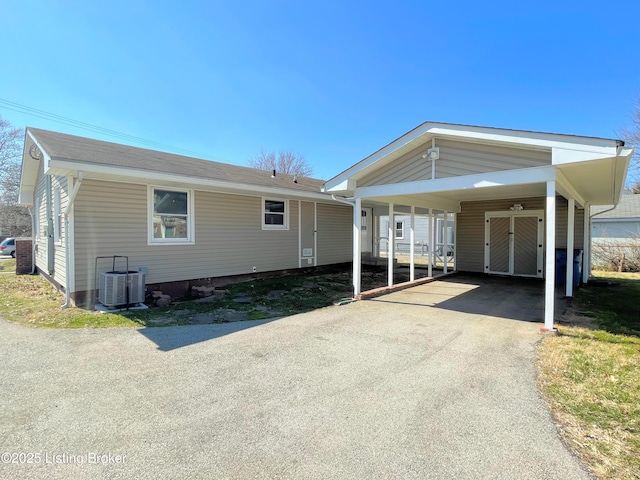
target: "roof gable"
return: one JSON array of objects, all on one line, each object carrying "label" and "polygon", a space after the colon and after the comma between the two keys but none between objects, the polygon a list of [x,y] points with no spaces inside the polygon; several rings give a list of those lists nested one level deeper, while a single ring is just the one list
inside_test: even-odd
[{"label": "roof gable", "polygon": [[[325,186],[325,191],[340,192],[350,191],[365,178],[370,179],[380,170],[399,159],[419,153],[426,154],[431,147],[438,147],[439,142],[446,141],[477,146],[479,151],[483,147],[491,146],[531,152],[523,155],[535,157],[536,152],[549,156],[552,163],[569,163],[586,159],[601,159],[614,156],[617,149],[625,143],[618,140],[570,135],[454,124],[425,122],[385,146],[328,181]],[[492,172],[505,169],[494,163]]]}]

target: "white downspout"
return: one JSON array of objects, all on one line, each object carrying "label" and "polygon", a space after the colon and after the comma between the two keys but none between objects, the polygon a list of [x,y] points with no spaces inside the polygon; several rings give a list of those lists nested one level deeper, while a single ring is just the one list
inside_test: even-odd
[{"label": "white downspout", "polygon": [[66,206],[63,212],[63,216],[65,221],[65,277],[66,281],[65,296],[65,302],[62,306],[62,308],[69,308],[71,304],[70,295],[70,287],[69,283],[70,273],[70,253],[73,240],[69,230],[69,214],[83,179],[83,175],[82,171],[79,171],[77,180],[74,185],[73,189],[68,197]]},{"label": "white downspout", "polygon": [[27,207],[29,213],[31,217],[32,225],[32,268],[30,273],[31,275],[35,274],[36,266],[36,260],[35,256],[36,242],[37,241],[35,227],[35,216],[31,206]]},{"label": "white downspout", "polygon": [[350,205],[355,208],[355,199],[354,197],[348,198],[339,198],[334,194],[332,194],[332,199],[338,202]]}]

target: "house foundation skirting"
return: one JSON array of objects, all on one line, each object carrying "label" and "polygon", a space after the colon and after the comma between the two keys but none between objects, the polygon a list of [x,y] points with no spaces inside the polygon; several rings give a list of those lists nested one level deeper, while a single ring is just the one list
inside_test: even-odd
[{"label": "house foundation skirting", "polygon": [[[261,279],[313,274],[330,273],[336,271],[345,271],[351,266],[351,262],[347,263],[331,264],[332,265],[290,269],[266,272],[217,277],[202,278],[182,281],[169,282],[146,284],[145,287],[147,295],[154,291],[162,291],[163,294],[170,295],[174,300],[188,298],[190,297],[192,287],[198,286],[221,287],[232,284]],[[81,308],[85,308],[89,309],[93,308],[97,294],[97,290],[85,290],[71,293],[71,298],[74,305]]]}]

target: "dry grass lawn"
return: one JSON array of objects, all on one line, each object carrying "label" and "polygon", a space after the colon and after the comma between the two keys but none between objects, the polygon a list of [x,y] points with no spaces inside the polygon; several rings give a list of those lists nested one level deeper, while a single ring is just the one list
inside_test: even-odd
[{"label": "dry grass lawn", "polygon": [[640,341],[639,332],[635,330],[640,314],[638,291],[640,291],[640,274],[598,274],[597,278],[600,282],[611,281],[613,285],[582,287],[575,302],[578,313],[588,313],[594,316],[594,328],[559,326],[559,337],[546,337],[539,348],[538,373],[539,386],[548,400],[567,442],[600,479],[640,479]]}]

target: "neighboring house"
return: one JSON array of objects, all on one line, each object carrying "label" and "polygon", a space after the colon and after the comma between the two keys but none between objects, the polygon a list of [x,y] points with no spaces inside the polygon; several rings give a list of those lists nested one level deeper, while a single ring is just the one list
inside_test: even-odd
[{"label": "neighboring house", "polygon": [[600,206],[591,208],[592,224],[592,238],[594,242],[599,241],[610,241],[623,243],[628,239],[636,239],[640,238],[640,195],[622,195],[620,202],[617,206]]},{"label": "neighboring house", "polygon": [[30,206],[34,214],[35,263],[39,272],[66,292],[71,302],[84,305],[91,304],[96,286],[96,257],[116,255],[128,256],[130,270],[145,269],[147,283],[176,291],[187,291],[188,281],[351,262],[352,242],[352,209],[320,192],[323,181],[270,172],[111,143],[27,127],[25,138],[19,203]]},{"label": "neighboring house", "polygon": [[600,206],[591,208],[592,239],[593,251],[593,266],[600,268],[609,268],[616,267],[622,269],[630,268],[636,270],[640,269],[640,195],[623,195],[615,208],[611,206],[604,207]]},{"label": "neighboring house", "polygon": [[[356,212],[372,211],[375,218],[384,215],[394,220],[405,215],[439,216],[452,214],[455,218],[455,269],[461,271],[545,278],[545,328],[553,329],[556,249],[585,249],[589,259],[589,229],[585,227],[585,212],[592,205],[618,204],[633,150],[619,140],[493,128],[427,122],[405,134],[327,182],[323,190],[351,202]],[[369,248],[363,241],[361,215],[353,215],[354,243],[354,292],[360,294],[361,252]],[[573,268],[566,268],[566,295],[573,295]],[[393,266],[395,237],[388,242],[388,265]],[[388,268],[388,286],[394,286],[394,268]],[[587,279],[588,271],[585,267],[582,280]],[[410,279],[416,278],[412,267]]]},{"label": "neighboring house", "polygon": [[[448,214],[446,224],[447,234],[445,238],[445,219],[443,214],[434,219],[434,229],[435,238],[431,238],[430,220],[428,215],[414,215],[414,241],[416,255],[426,256],[434,250],[439,257],[445,250],[449,252],[449,256],[453,256],[455,240],[454,223],[454,218],[453,214]],[[396,253],[405,255],[409,253],[411,241],[410,231],[411,223],[411,215],[396,214],[392,228]],[[375,208],[372,213],[373,219],[379,225],[376,229],[377,235],[373,240],[373,252],[377,255],[385,255],[388,249],[389,229],[389,219],[388,212],[384,212],[384,208]],[[363,241],[363,249],[365,244]]]}]

